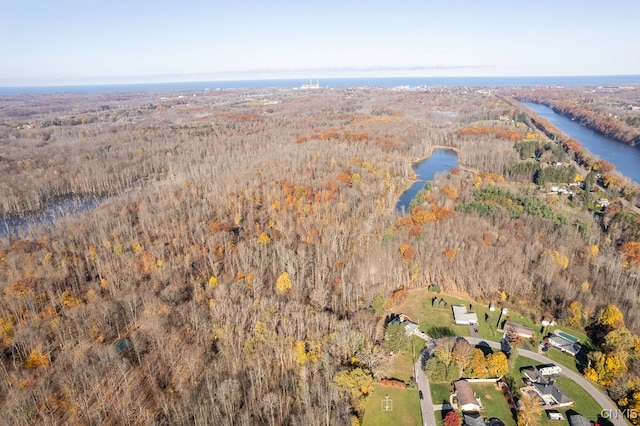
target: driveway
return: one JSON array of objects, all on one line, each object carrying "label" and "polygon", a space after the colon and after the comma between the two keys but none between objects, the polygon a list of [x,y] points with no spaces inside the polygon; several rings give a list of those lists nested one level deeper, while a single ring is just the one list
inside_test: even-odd
[{"label": "driveway", "polygon": [[422,368],[429,356],[429,350],[423,350],[419,360],[414,364],[414,373],[419,391],[422,391],[423,398],[420,402],[423,422],[423,426],[436,426],[436,420],[430,389],[429,382]]},{"label": "driveway", "polygon": [[[619,413],[617,406],[604,394],[594,387],[591,383],[578,373],[565,368],[562,371],[564,375],[572,380],[581,387],[588,392],[603,409],[611,413]],[[518,354],[544,364],[555,363],[554,361],[544,356],[532,351],[522,349],[518,349]],[[478,338],[468,337],[464,337],[470,344],[475,345],[485,344],[495,349],[501,349],[501,343]],[[626,426],[629,424],[622,418],[610,418],[609,420],[616,426]]]}]

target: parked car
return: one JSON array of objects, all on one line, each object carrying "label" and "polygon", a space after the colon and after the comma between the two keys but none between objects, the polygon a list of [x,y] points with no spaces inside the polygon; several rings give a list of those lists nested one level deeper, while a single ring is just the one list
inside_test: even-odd
[{"label": "parked car", "polygon": [[423,400],[423,393],[420,389],[419,394],[419,399],[422,400]]}]

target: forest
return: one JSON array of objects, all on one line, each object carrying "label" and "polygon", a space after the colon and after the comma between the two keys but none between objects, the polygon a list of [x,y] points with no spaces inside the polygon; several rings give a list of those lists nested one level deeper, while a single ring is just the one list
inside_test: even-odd
[{"label": "forest", "polygon": [[[304,424],[315,425],[360,424],[364,383],[383,378],[385,365],[384,316],[376,306],[392,307],[398,290],[438,285],[445,292],[463,293],[480,301],[501,300],[535,319],[553,318],[560,323],[588,327],[597,312],[609,305],[617,307],[631,336],[640,334],[640,225],[638,188],[616,179],[593,180],[594,169],[616,175],[613,166],[580,156],[580,150],[540,119],[503,94],[465,88],[431,88],[407,91],[372,88],[306,90],[276,89],[90,94],[7,95],[0,98],[0,216],[15,223],[65,201],[94,207],[0,233],[0,414],[10,424]],[[404,216],[395,209],[400,194],[416,179],[412,165],[439,148],[456,150],[461,165],[429,182]],[[631,351],[608,385],[616,384],[620,399],[639,391],[640,365]],[[575,194],[548,193],[550,184],[576,184]],[[605,210],[595,202],[607,196],[612,202]],[[578,183],[591,181],[584,191]]]}]

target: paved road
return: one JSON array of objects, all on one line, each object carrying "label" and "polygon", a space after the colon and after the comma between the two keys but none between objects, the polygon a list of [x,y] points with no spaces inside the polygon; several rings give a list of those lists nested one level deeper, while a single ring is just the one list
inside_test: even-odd
[{"label": "paved road", "polygon": [[[587,380],[579,374],[565,368],[563,374],[575,382],[590,394],[601,407],[611,413],[619,413],[617,406],[605,395],[597,389]],[[522,349],[518,349],[518,354],[539,362],[543,364],[555,363],[554,361],[538,353]],[[485,344],[496,349],[501,349],[501,343],[486,340],[478,338],[468,337],[464,337],[468,342],[473,345]],[[628,423],[622,418],[610,418],[609,420],[616,426],[628,426]]]},{"label": "paved road", "polygon": [[422,367],[428,357],[428,351],[424,349],[421,356],[414,366],[416,382],[419,390],[423,392],[423,398],[420,402],[421,406],[422,416],[424,426],[436,426],[436,420],[430,389],[429,382],[424,372]]}]

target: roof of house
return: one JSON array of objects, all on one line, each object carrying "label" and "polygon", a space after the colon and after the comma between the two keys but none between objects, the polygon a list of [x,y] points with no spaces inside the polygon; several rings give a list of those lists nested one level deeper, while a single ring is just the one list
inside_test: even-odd
[{"label": "roof of house", "polygon": [[419,328],[418,324],[415,323],[410,321],[405,321],[401,324],[403,324],[405,328],[405,334],[406,336],[410,336],[415,333],[418,329]]},{"label": "roof of house", "polygon": [[581,415],[577,414],[575,414],[568,416],[569,425],[574,426],[591,426],[591,422],[585,417]]},{"label": "roof of house", "polygon": [[523,368],[522,372],[531,382],[536,383],[547,384],[551,381],[550,380],[549,378],[542,375],[540,373],[538,369],[533,367]]},{"label": "roof of house", "polygon": [[560,335],[553,334],[549,336],[549,342],[555,347],[561,350],[569,353],[575,356],[581,349],[581,345],[573,342]]},{"label": "roof of house", "polygon": [[485,426],[485,422],[482,416],[481,416],[477,414],[472,415],[470,414],[463,414],[463,425],[472,426]]},{"label": "roof of house", "polygon": [[457,397],[459,406],[470,404],[478,406],[480,405],[469,382],[465,380],[457,380],[454,384],[455,393]]},{"label": "roof of house", "polygon": [[551,396],[555,400],[557,404],[565,404],[574,401],[566,395],[555,383],[545,383],[547,384],[539,383],[533,383],[533,385],[538,391],[542,395],[547,396]]},{"label": "roof of house", "polygon": [[477,324],[478,322],[477,314],[474,312],[467,312],[466,306],[462,305],[452,305],[453,313],[456,324]]},{"label": "roof of house", "polygon": [[505,333],[512,332],[520,336],[533,337],[533,329],[529,327],[523,325],[512,321],[505,321],[503,328]]}]

